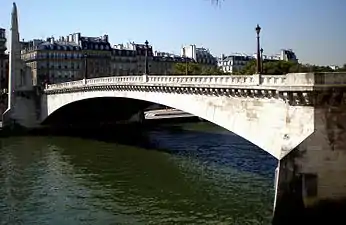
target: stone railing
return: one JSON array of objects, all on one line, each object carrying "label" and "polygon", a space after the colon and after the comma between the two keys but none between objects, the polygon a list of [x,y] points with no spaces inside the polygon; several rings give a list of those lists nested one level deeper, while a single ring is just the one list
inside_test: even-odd
[{"label": "stone railing", "polygon": [[285,85],[286,83],[286,75],[261,75],[261,85]]},{"label": "stone railing", "polygon": [[133,85],[156,86],[161,86],[184,87],[188,86],[199,87],[247,87],[251,89],[267,89],[267,88],[296,90],[309,87],[312,89],[312,87],[325,86],[346,85],[346,73],[290,73],[292,74],[280,75],[260,75],[256,74],[252,75],[232,75],[220,76],[216,75],[196,76],[163,76],[157,75],[127,76],[122,76],[104,77],[75,81],[57,84],[47,85],[46,90],[50,90],[65,89],[77,87],[88,86],[111,85]]},{"label": "stone railing", "polygon": [[[189,85],[200,86],[254,86],[259,85],[259,75],[252,75],[220,76],[158,76],[145,75],[141,76],[122,76],[104,77],[68,82],[48,85],[45,90],[62,89],[73,87],[85,86],[104,85],[104,84],[111,85],[117,84],[120,85],[148,85],[171,86],[185,86]],[[280,85],[279,81],[283,82],[283,79],[273,81],[272,83],[269,76],[263,79],[267,83],[271,85]]]},{"label": "stone railing", "polygon": [[258,85],[258,77],[255,75],[239,75],[235,76],[148,76],[148,78],[147,83],[154,84],[163,85],[161,84],[174,85],[180,84],[183,85],[225,85],[229,86],[240,85]]}]

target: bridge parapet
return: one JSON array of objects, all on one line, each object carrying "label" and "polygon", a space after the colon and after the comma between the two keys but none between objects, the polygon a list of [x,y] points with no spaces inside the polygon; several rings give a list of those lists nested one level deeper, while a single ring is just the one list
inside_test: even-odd
[{"label": "bridge parapet", "polygon": [[123,76],[103,77],[77,81],[68,82],[57,84],[52,84],[47,86],[46,91],[83,87],[87,86],[120,85],[158,86],[185,87],[199,87],[224,88],[228,87],[252,89],[269,89],[281,91],[311,91],[317,88],[335,87],[346,86],[346,73],[290,73],[285,75],[261,75],[257,74],[251,75],[231,75],[221,76],[215,75],[197,76],[162,76],[158,75],[128,76]]}]

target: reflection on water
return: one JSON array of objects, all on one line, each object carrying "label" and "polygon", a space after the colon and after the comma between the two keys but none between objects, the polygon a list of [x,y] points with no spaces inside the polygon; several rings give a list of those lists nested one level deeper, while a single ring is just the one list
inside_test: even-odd
[{"label": "reflection on water", "polygon": [[0,159],[0,224],[49,224],[53,225],[72,224],[269,224],[272,211],[273,191],[273,174],[276,162],[271,156],[228,132],[201,123],[188,125],[178,128],[167,127],[147,131],[147,137],[152,148],[144,148],[77,138],[61,137],[23,137],[9,138],[1,140]]}]

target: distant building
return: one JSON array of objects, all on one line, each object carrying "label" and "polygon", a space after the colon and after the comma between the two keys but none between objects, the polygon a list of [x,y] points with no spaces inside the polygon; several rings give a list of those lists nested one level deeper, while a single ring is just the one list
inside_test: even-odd
[{"label": "distant building", "polygon": [[216,67],[217,65],[217,59],[212,55],[208,49],[202,48],[197,48],[196,45],[190,45],[181,48],[181,56],[193,59],[195,62],[201,64],[202,66],[209,67]]},{"label": "distant building", "polygon": [[[280,53],[273,55],[265,55],[265,54],[261,57],[263,57],[263,60],[278,60],[289,61],[298,62],[298,57],[297,59],[296,55],[292,49],[282,49],[281,48]],[[257,58],[257,54],[256,53],[252,56],[256,59]]]},{"label": "distant building", "polygon": [[[227,73],[235,73],[241,71],[249,61],[254,60],[256,60],[257,56],[257,54],[253,54],[252,56],[247,56],[249,55],[239,53],[235,53],[228,56],[223,55],[219,58],[218,59],[218,67],[223,71]],[[263,61],[278,61],[276,60],[291,61],[298,62],[298,60],[295,53],[290,49],[282,49],[279,54],[273,55],[262,55]]]},{"label": "distant building", "polygon": [[0,89],[2,90],[7,88],[8,84],[9,65],[9,57],[7,53],[6,52],[7,48],[6,47],[7,38],[6,40],[6,33],[5,29],[1,28],[0,29]]},{"label": "distant building", "polygon": [[174,68],[175,70],[175,65],[178,63],[186,63],[195,62],[192,58],[179,56],[174,54],[163,52],[155,52],[153,62],[153,74],[164,75],[174,75],[175,73]]},{"label": "distant building", "polygon": [[147,73],[151,74],[152,70],[153,58],[153,49],[151,45],[146,46],[145,44],[140,44],[131,42],[124,45],[125,44],[120,44],[113,46],[112,50],[111,59],[111,75],[115,76],[134,75],[140,75],[144,74],[145,70],[145,61],[146,53],[147,51],[148,69]]},{"label": "distant building", "polygon": [[329,67],[333,70],[338,70],[340,67],[336,65],[329,65]]},{"label": "distant building", "polygon": [[0,28],[0,53],[5,53],[5,52],[7,49],[6,45],[7,41],[6,36],[6,30],[2,28]]},{"label": "distant building", "polygon": [[57,39],[53,37],[50,37],[45,40],[38,39],[25,42],[21,41],[22,47],[21,56],[24,61],[31,70],[34,85],[39,85],[45,82],[52,83],[56,83],[74,80],[82,79],[85,75],[89,78],[104,76],[109,76],[110,72],[111,49],[107,35],[100,37],[87,37],[81,36],[81,33],[75,33],[64,37],[62,36]]},{"label": "distant building", "polygon": [[218,60],[218,66],[223,72],[228,73],[235,73],[241,71],[245,66],[248,62],[254,59],[252,56],[248,56],[243,54],[240,54],[236,53],[228,56],[222,55],[221,56]]},{"label": "distant building", "polygon": [[108,35],[104,35],[100,37],[93,37],[81,36],[81,33],[76,33],[68,36],[74,40],[71,40],[77,43],[82,49],[82,55],[87,58],[85,59],[87,66],[87,78],[101,77],[105,77],[109,76],[111,72],[110,69],[111,56],[112,52],[111,50],[111,46],[108,39]]},{"label": "distant building", "polygon": [[137,59],[136,54],[135,47],[129,43],[125,46],[122,44],[117,45],[113,46],[112,50],[111,59],[111,64],[110,69],[111,75],[116,76],[132,75],[136,75],[137,73]]},{"label": "distant building", "polygon": [[68,42],[64,40],[56,40],[52,37],[45,40],[33,40],[26,42],[22,42],[21,58],[31,70],[34,85],[41,85],[46,82],[51,83],[56,83],[81,79],[83,75],[83,55],[80,46],[73,42]]}]

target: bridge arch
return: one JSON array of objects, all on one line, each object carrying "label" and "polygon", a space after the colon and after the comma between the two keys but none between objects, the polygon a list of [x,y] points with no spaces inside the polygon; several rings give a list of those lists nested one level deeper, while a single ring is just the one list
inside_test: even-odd
[{"label": "bridge arch", "polygon": [[211,122],[232,132],[261,148],[278,159],[282,158],[291,150],[299,144],[308,136],[312,133],[313,129],[308,122],[306,127],[298,130],[292,130],[292,126],[303,126],[300,119],[301,113],[304,113],[305,108],[293,108],[280,99],[249,98],[243,97],[214,96],[202,95],[182,94],[130,91],[99,90],[95,91],[73,92],[68,93],[46,94],[42,104],[41,121],[43,121],[55,112],[65,106],[84,100],[106,98],[123,98],[155,103],[178,109],[197,116]]}]

